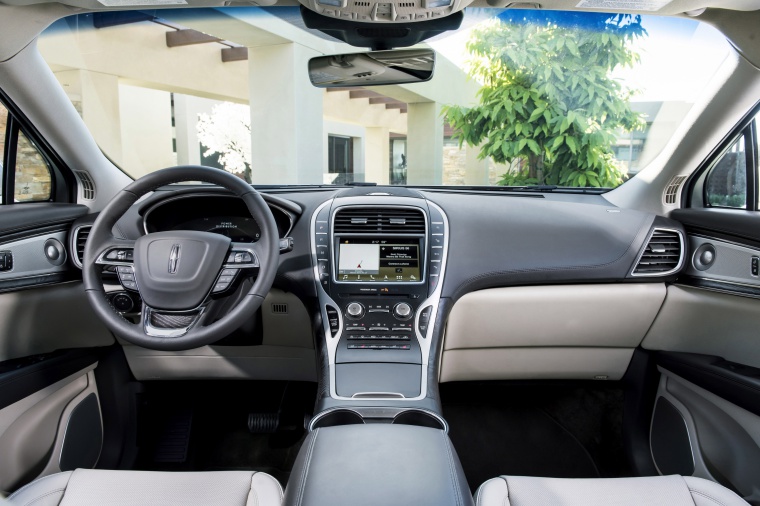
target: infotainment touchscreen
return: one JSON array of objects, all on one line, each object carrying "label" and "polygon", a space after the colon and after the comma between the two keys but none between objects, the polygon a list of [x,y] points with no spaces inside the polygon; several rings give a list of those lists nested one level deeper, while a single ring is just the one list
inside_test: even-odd
[{"label": "infotainment touchscreen", "polygon": [[339,242],[338,255],[337,281],[386,282],[417,282],[421,281],[420,241],[416,239],[393,239],[383,240],[377,239],[341,238]]}]

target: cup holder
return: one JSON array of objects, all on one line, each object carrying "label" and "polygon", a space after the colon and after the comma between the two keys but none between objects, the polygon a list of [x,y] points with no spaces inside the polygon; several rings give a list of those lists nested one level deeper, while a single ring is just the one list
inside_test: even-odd
[{"label": "cup holder", "polygon": [[317,428],[339,426],[344,425],[363,424],[365,423],[363,417],[358,413],[354,411],[346,409],[336,409],[323,414],[322,416],[319,416],[312,421],[310,425],[310,431]]},{"label": "cup holder", "polygon": [[319,414],[309,423],[309,431],[319,428],[359,424],[372,424],[376,423],[387,424],[408,425],[432,428],[448,432],[448,426],[443,418],[429,411],[413,408],[400,408],[396,409],[390,408],[358,408],[354,409],[336,408]]},{"label": "cup holder", "polygon": [[441,418],[426,411],[414,409],[409,409],[398,413],[393,419],[392,424],[410,425],[433,428],[448,431],[448,427],[445,421]]}]

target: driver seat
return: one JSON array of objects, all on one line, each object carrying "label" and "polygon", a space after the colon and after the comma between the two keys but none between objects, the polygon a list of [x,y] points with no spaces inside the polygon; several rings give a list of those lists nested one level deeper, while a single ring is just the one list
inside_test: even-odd
[{"label": "driver seat", "polygon": [[278,506],[282,504],[283,492],[278,480],[265,473],[250,471],[199,472],[158,472],[95,470],[77,469],[40,478],[18,490],[8,498],[6,504],[14,506],[79,506],[176,505]]}]

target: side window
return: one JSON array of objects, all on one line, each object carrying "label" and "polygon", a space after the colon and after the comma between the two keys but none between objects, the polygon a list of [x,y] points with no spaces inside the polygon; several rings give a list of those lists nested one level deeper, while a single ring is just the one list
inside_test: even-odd
[{"label": "side window", "polygon": [[51,200],[52,178],[51,169],[41,154],[39,150],[23,132],[19,131],[18,136],[15,169],[14,202],[35,202]]},{"label": "side window", "polygon": [[747,209],[747,153],[746,148],[749,144],[746,139],[749,134],[743,133],[721,156],[710,170],[705,181],[706,204],[711,207],[722,207],[742,209]]},{"label": "side window", "polygon": [[53,195],[53,170],[40,150],[30,137],[26,134],[17,120],[1,102],[0,104],[0,152],[2,156],[0,163],[3,184],[0,187],[0,196],[3,204],[50,201]]}]

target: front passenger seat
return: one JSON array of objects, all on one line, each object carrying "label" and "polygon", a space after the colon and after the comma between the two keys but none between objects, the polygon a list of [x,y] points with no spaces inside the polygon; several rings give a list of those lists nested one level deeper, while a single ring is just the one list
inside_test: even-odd
[{"label": "front passenger seat", "polygon": [[198,472],[159,472],[92,470],[78,469],[72,472],[65,472],[43,477],[23,487],[10,496],[5,504],[16,506],[117,506],[154,505],[211,506],[215,505],[244,506],[278,506],[282,504],[283,492],[279,482],[268,474],[251,471]]},{"label": "front passenger seat", "polygon": [[476,506],[669,506],[750,506],[743,499],[728,489],[714,482],[695,477],[667,476],[609,479],[570,479],[502,476],[490,480],[481,485],[475,495]]}]

